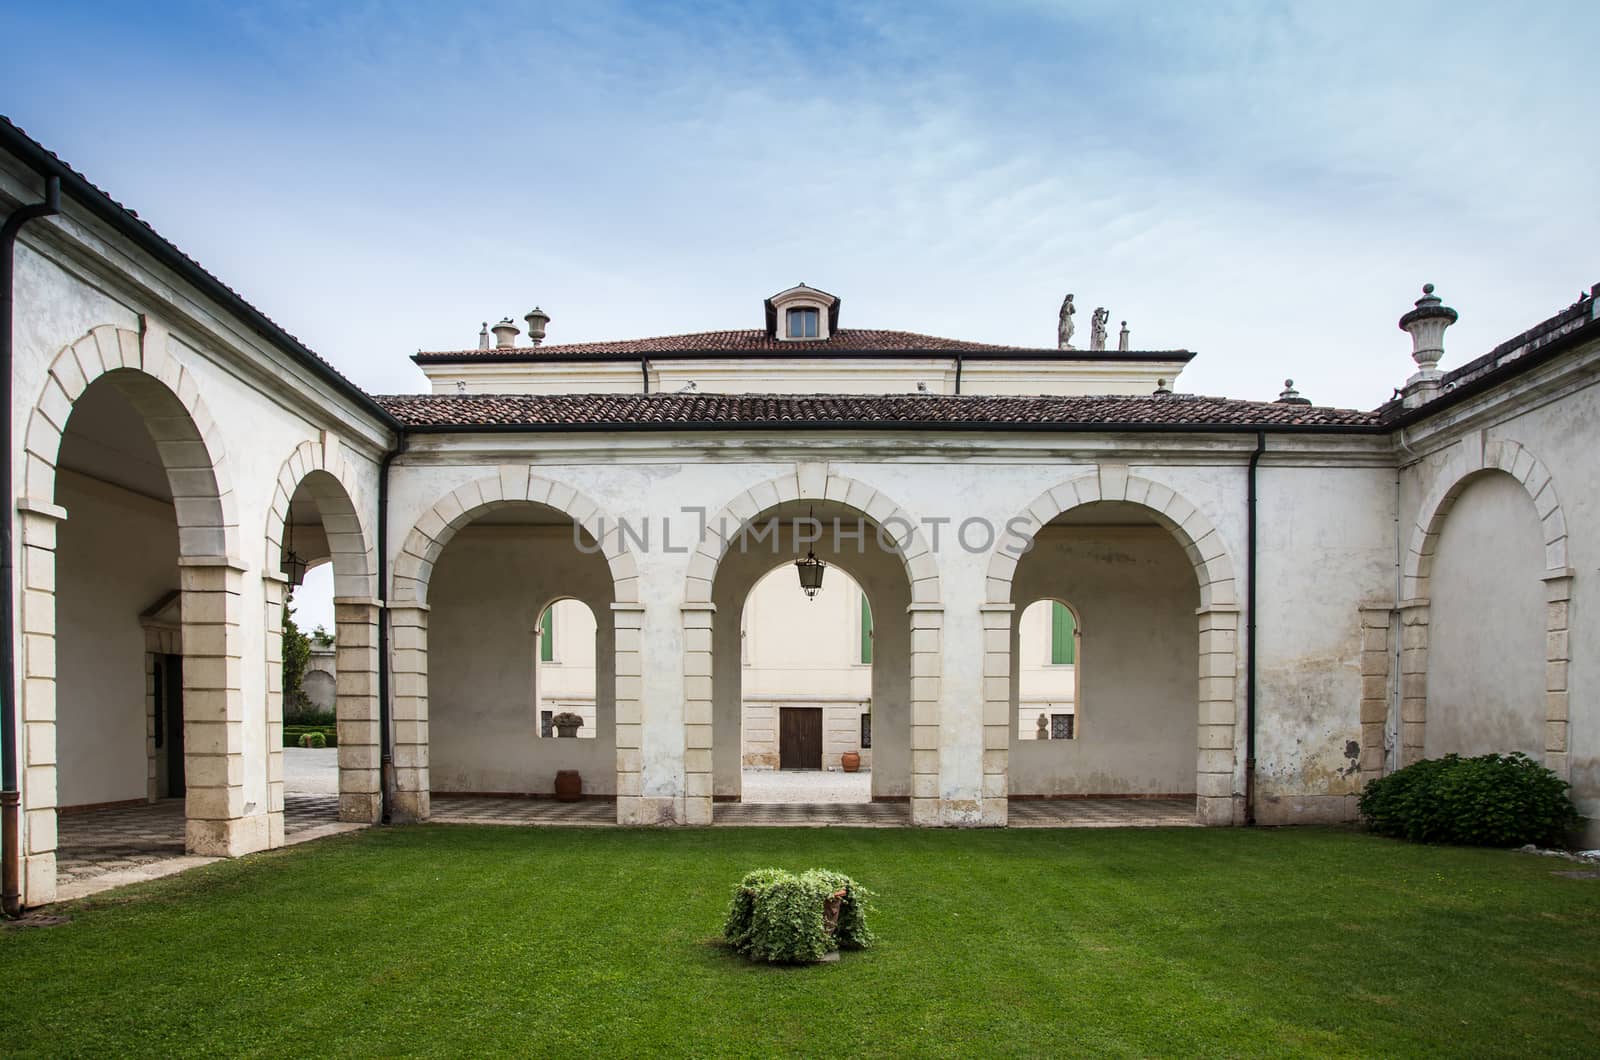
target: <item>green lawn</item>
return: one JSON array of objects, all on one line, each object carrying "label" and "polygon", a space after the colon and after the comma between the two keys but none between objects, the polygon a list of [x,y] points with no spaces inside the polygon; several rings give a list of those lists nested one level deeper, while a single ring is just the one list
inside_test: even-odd
[{"label": "green lawn", "polygon": [[[867,1054],[872,1055],[1591,1054],[1600,1048],[1600,881],[1557,877],[1571,863],[1506,852],[1417,847],[1341,831],[548,830],[427,826],[372,831],[214,866],[70,907],[70,925],[0,932],[0,1052],[31,1055],[280,1054]],[[731,886],[747,868],[837,867],[876,891],[877,946],[831,965],[783,969],[748,965],[715,944]]]}]

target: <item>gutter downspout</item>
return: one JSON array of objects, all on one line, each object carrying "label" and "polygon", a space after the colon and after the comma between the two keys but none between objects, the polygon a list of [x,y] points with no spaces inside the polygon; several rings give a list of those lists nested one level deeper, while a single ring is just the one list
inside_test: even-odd
[{"label": "gutter downspout", "polygon": [[1255,826],[1257,658],[1256,631],[1257,592],[1258,504],[1257,473],[1260,460],[1266,449],[1266,432],[1259,429],[1256,433],[1256,447],[1250,458],[1248,470],[1247,504],[1248,510],[1247,583],[1246,739],[1245,788],[1245,825]]},{"label": "gutter downspout", "polygon": [[649,382],[648,363],[647,358],[640,358],[640,364],[643,388],[642,392],[646,394],[650,392]]},{"label": "gutter downspout", "polygon": [[955,381],[954,391],[956,395],[962,394],[962,382],[963,358],[959,353],[955,359]]},{"label": "gutter downspout", "polygon": [[391,822],[390,801],[394,770],[392,759],[389,630],[390,626],[387,547],[389,476],[392,462],[407,449],[407,436],[403,429],[397,433],[394,447],[385,453],[381,463],[378,488],[377,563],[378,594],[380,611],[377,634],[379,662],[378,679],[378,697],[380,732],[380,820],[384,825]]},{"label": "gutter downspout", "polygon": [[44,202],[18,207],[0,227],[0,377],[0,410],[5,417],[5,446],[0,461],[0,497],[7,508],[0,516],[0,758],[4,758],[0,774],[0,872],[0,907],[6,917],[15,918],[22,914],[18,761],[13,544],[16,499],[13,480],[13,381],[14,249],[19,232],[28,221],[60,213],[60,179],[54,175],[46,177]]},{"label": "gutter downspout", "polygon": [[[1402,672],[1404,628],[1402,622],[1405,542],[1403,538],[1400,513],[1401,508],[1402,475],[1405,464],[1397,459],[1394,483],[1394,526],[1395,548],[1394,579],[1394,609],[1391,624],[1393,650],[1392,654],[1391,729],[1388,723],[1385,727],[1387,772],[1393,772],[1400,767],[1403,696],[1403,677]],[[1404,454],[1403,458],[1414,463],[1419,458],[1405,441],[1405,429],[1403,425],[1395,431],[1397,448]]]}]

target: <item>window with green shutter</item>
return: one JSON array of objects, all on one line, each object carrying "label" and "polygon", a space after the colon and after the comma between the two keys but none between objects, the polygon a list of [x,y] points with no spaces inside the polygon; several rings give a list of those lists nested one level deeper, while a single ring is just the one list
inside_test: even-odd
[{"label": "window with green shutter", "polygon": [[1052,664],[1061,665],[1075,664],[1075,623],[1072,613],[1068,607],[1059,601],[1054,601],[1052,609],[1052,639],[1051,660]]},{"label": "window with green shutter", "polygon": [[873,627],[871,609],[867,598],[863,592],[861,596],[860,639],[859,663],[870,665],[873,661],[872,636]]},{"label": "window with green shutter", "polygon": [[554,655],[553,618],[553,605],[543,613],[540,622],[540,662],[553,662]]}]

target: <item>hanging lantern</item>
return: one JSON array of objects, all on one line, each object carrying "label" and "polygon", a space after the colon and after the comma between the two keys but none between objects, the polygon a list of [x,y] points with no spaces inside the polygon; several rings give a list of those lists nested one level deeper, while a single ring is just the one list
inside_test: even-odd
[{"label": "hanging lantern", "polygon": [[795,562],[801,587],[809,599],[813,599],[821,588],[826,564],[817,558],[809,547],[807,557]]},{"label": "hanging lantern", "polygon": [[281,570],[288,578],[291,588],[296,588],[302,585],[306,574],[308,565],[292,548],[292,522],[286,518],[287,541],[281,566]]}]

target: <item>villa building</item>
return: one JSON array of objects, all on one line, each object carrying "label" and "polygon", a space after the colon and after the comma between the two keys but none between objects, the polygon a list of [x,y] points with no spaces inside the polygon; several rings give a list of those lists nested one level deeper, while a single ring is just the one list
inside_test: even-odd
[{"label": "villa building", "polygon": [[[1189,351],[1138,351],[1097,312],[1085,349],[1074,348],[1070,306],[1061,308],[1055,344],[1027,349],[853,326],[838,297],[802,284],[762,299],[728,331],[587,344],[547,344],[544,310],[485,329],[468,349],[416,354],[432,393],[372,396],[9,122],[0,122],[0,211],[26,224],[9,250],[11,578],[4,786],[18,826],[8,852],[24,904],[54,897],[59,819],[71,809],[183,799],[188,850],[231,856],[280,845],[285,837],[280,624],[291,578],[307,564],[333,565],[340,817],[361,822],[428,819],[435,794],[547,795],[566,769],[624,825],[711,825],[755,769],[791,764],[828,768],[853,748],[867,761],[872,797],[919,826],[1004,826],[1017,800],[1185,798],[1206,826],[1352,820],[1363,783],[1427,755],[1523,751],[1570,780],[1583,813],[1600,816],[1600,287],[1491,350],[1446,355],[1444,334],[1457,315],[1430,288],[1396,306],[1395,399],[1364,411],[1314,406],[1292,391],[1266,403],[1181,393]],[[583,714],[578,738],[549,737],[544,714]],[[561,676],[588,659],[588,682]]]}]

